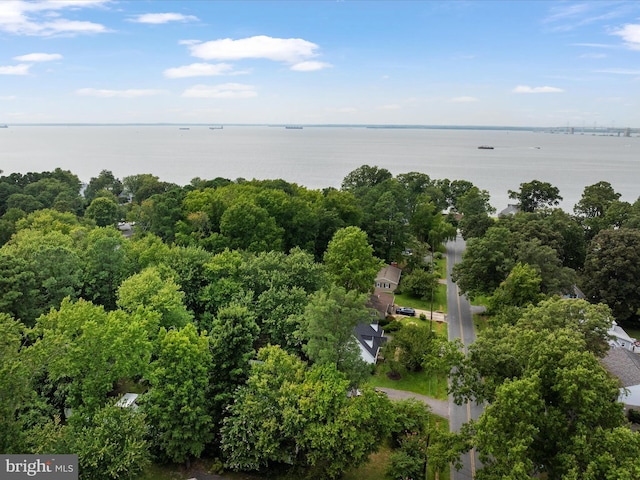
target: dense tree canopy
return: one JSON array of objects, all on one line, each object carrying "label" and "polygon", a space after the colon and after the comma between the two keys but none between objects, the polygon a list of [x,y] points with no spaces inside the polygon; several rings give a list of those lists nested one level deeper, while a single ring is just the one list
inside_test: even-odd
[{"label": "dense tree canopy", "polygon": [[[489,402],[484,412],[473,426],[473,441],[477,445],[483,465],[477,476],[484,479],[529,478],[545,472],[551,478],[580,478],[599,464],[579,461],[575,456],[581,448],[591,451],[604,445],[599,438],[613,435],[625,422],[621,404],[617,402],[619,391],[617,382],[597,360],[607,349],[607,329],[612,323],[610,312],[606,306],[589,304],[583,300],[564,300],[556,298],[525,310],[515,324],[499,323],[482,335],[470,348],[470,354],[454,377],[453,389],[457,396]],[[628,454],[611,445],[599,453],[613,460],[619,455],[622,461],[628,463]],[[592,437],[594,430],[600,433]]]},{"label": "dense tree canopy", "polygon": [[363,387],[358,395],[349,395],[349,381],[331,365],[319,365],[309,368],[296,357],[286,353],[278,347],[267,347],[258,353],[259,362],[254,364],[246,385],[238,390],[235,401],[230,407],[230,415],[224,422],[222,433],[222,447],[228,458],[227,465],[234,470],[259,470],[284,464],[310,478],[338,478],[346,469],[363,464],[370,453],[376,450],[379,442],[391,430],[390,401],[369,387]]},{"label": "dense tree canopy", "polygon": [[584,267],[582,285],[586,295],[592,301],[606,303],[612,310],[616,319],[623,323],[637,319],[640,314],[640,291],[637,287],[640,283],[640,230],[620,229],[618,230],[603,230],[595,236],[590,245]]},{"label": "dense tree canopy", "polygon": [[[361,465],[391,432],[390,478],[417,477],[432,465],[447,469],[460,451],[476,446],[485,466],[477,478],[638,478],[638,435],[624,427],[615,382],[597,362],[608,350],[605,334],[612,321],[633,322],[640,316],[636,251],[640,251],[640,200],[626,204],[606,181],[587,186],[572,215],[557,208],[561,192],[538,179],[509,192],[521,207],[517,214],[495,218],[488,193],[463,179],[435,179],[417,171],[394,175],[386,169],[365,165],[346,175],[341,189],[313,190],[282,180],[196,179],[181,187],[145,173],[120,179],[105,169],[82,190],[78,176],[63,170],[0,176],[0,448],[7,453],[78,453],[83,478],[136,478],[151,458],[175,463],[217,454],[230,468],[333,479],[349,468]],[[404,372],[421,370],[447,375],[456,361],[451,387],[457,398],[487,401],[487,412],[460,435],[441,432],[425,408],[402,403],[395,406],[368,386],[370,367],[361,362],[352,327],[373,320],[365,303],[383,263],[395,262],[402,270],[404,289],[421,298],[429,298],[437,277],[429,273],[441,244],[459,233],[467,240],[467,250],[453,274],[462,292],[489,300],[489,326],[462,361],[459,345],[408,326],[395,334],[387,361]],[[138,410],[115,405],[124,392],[140,393]],[[590,302],[555,298],[555,294],[579,293],[581,287]],[[133,227],[124,236],[115,226],[123,218]]]}]

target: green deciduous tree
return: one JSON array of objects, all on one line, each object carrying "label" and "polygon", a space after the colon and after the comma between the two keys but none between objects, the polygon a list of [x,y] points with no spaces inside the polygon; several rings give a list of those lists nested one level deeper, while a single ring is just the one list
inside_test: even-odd
[{"label": "green deciduous tree", "polygon": [[373,187],[387,180],[392,178],[392,174],[386,169],[375,166],[363,165],[346,175],[343,180],[341,188],[345,191],[350,191],[357,194],[358,190]]},{"label": "green deciduous tree", "polygon": [[120,218],[119,205],[111,199],[104,197],[96,197],[87,208],[85,212],[85,217],[95,221],[96,225],[100,227],[103,227],[115,225]]},{"label": "green deciduous tree", "polygon": [[425,300],[429,300],[438,285],[439,277],[437,274],[431,273],[423,269],[415,269],[410,273],[402,277],[401,289],[403,293],[409,294],[411,296]]},{"label": "green deciduous tree", "polygon": [[640,230],[620,229],[618,230],[603,230],[591,241],[584,267],[581,284],[587,298],[594,302],[604,302],[612,309],[615,318],[622,323],[634,320],[638,318],[640,306],[640,291],[637,287],[640,283]]},{"label": "green deciduous tree", "polygon": [[327,291],[319,291],[312,296],[300,322],[299,336],[305,343],[302,348],[304,352],[314,364],[323,365],[332,365],[345,374],[353,384],[357,384],[366,377],[367,366],[360,356],[360,349],[354,334],[354,328],[359,322],[370,322],[371,315],[366,306],[367,296],[354,291],[345,291],[342,287],[333,287]]},{"label": "green deciduous tree", "polygon": [[457,199],[455,209],[463,216],[459,221],[458,226],[464,239],[483,236],[488,228],[494,224],[494,220],[489,217],[490,214],[495,213],[495,209],[489,204],[490,199],[489,194],[486,190],[481,190],[474,186]]},{"label": "green deciduous tree", "polygon": [[[455,398],[475,398],[479,401],[488,401],[487,408],[473,428],[473,440],[479,450],[484,467],[477,475],[481,479],[528,478],[544,473],[550,478],[580,478],[589,470],[608,464],[619,454],[616,448],[601,451],[590,466],[585,462],[574,462],[578,444],[588,451],[595,451],[590,435],[594,430],[612,433],[624,424],[622,406],[617,400],[619,393],[617,380],[608,373],[598,360],[607,350],[607,330],[611,323],[610,311],[605,305],[590,305],[587,301],[555,298],[525,309],[515,324],[496,322],[471,346],[469,355],[451,379]],[[621,461],[628,461],[628,453],[620,453]]]},{"label": "green deciduous tree", "polygon": [[520,263],[529,265],[534,268],[539,275],[541,280],[540,286],[543,293],[552,295],[555,294],[565,294],[571,292],[576,282],[576,275],[574,270],[563,266],[556,250],[547,245],[543,245],[536,237],[532,239],[520,242],[515,246],[513,254],[514,260]]},{"label": "green deciduous tree", "polygon": [[598,183],[585,187],[580,200],[574,207],[574,212],[582,224],[589,239],[593,238],[601,229],[611,228],[614,225],[608,225],[606,217],[609,209],[612,205],[618,201],[621,195],[615,191],[609,182],[603,181],[598,182]]},{"label": "green deciduous tree", "polygon": [[210,374],[210,382],[213,399],[213,410],[215,418],[219,420],[223,410],[232,398],[236,387],[245,382],[250,366],[249,361],[256,355],[253,346],[259,333],[259,329],[251,312],[245,306],[231,305],[219,310],[213,321],[209,337],[213,367]]},{"label": "green deciduous tree", "polygon": [[358,395],[348,396],[349,381],[331,365],[318,366],[308,369],[297,357],[287,354],[278,347],[266,347],[259,352],[258,363],[254,364],[246,386],[239,389],[234,403],[229,407],[230,415],[224,422],[221,443],[228,467],[237,470],[260,470],[267,467],[288,466],[300,476],[311,478],[337,478],[348,469],[363,464],[391,429],[390,401],[369,387],[363,387]]},{"label": "green deciduous tree", "polygon": [[132,409],[109,404],[91,415],[82,415],[81,411],[69,419],[70,430],[67,434],[70,442],[68,453],[74,453],[78,455],[79,465],[79,479],[84,480],[132,480],[138,478],[151,461],[150,448],[147,438],[147,427],[144,415]]},{"label": "green deciduous tree", "polygon": [[9,314],[18,319],[31,323],[36,317],[39,312],[35,311],[33,303],[37,297],[38,291],[36,287],[36,276],[34,272],[32,263],[27,260],[0,249],[0,311]]},{"label": "green deciduous tree", "polygon": [[453,277],[461,291],[472,296],[479,295],[490,295],[507,276],[514,264],[508,242],[510,233],[507,229],[500,227],[491,227],[483,237],[469,239],[462,261],[454,266]]},{"label": "green deciduous tree", "polygon": [[147,415],[150,427],[151,441],[164,458],[177,463],[189,462],[191,458],[199,458],[205,447],[213,439],[213,434],[207,394],[209,387],[209,374],[212,366],[208,338],[203,334],[198,335],[194,324],[189,324],[182,328],[169,330],[161,329],[157,340],[158,347],[156,360],[150,366],[149,382],[151,387],[143,399],[143,410]]},{"label": "green deciduous tree", "polygon": [[129,255],[130,244],[116,228],[96,228],[91,230],[84,240],[81,252],[82,258],[84,264],[82,296],[87,300],[103,305],[107,309],[112,310],[116,309],[117,290],[120,285],[132,272],[132,267]]},{"label": "green deciduous tree", "polygon": [[243,201],[234,204],[226,209],[220,220],[220,233],[229,240],[229,246],[233,249],[242,249],[257,252],[274,250],[279,251],[283,249],[283,229],[278,226],[274,218],[270,216],[266,209],[247,201]]},{"label": "green deciduous tree", "polygon": [[[35,295],[28,300],[29,312],[32,318],[21,318],[28,325],[32,325],[37,316],[48,311],[52,308],[58,308],[63,298],[68,297],[75,299],[80,294],[83,276],[83,269],[82,260],[73,245],[71,237],[57,231],[51,231],[47,233],[34,229],[25,229],[20,231],[12,238],[11,242],[2,247],[3,252],[22,260],[25,270],[33,274]],[[21,282],[20,278],[24,279],[24,275],[17,273],[17,277],[13,277],[12,283]],[[22,293],[31,294],[33,290],[29,289]],[[24,309],[21,314],[25,313]]]},{"label": "green deciduous tree", "polygon": [[145,323],[146,318],[139,315],[127,315],[120,311],[106,313],[102,307],[83,300],[75,302],[65,298],[58,310],[53,310],[39,318],[31,334],[36,340],[27,350],[38,370],[45,372],[53,389],[62,393],[61,406],[73,408],[83,407],[87,410],[94,411],[105,404],[107,395],[119,380],[139,377],[145,373],[151,354],[151,348]]},{"label": "green deciduous tree", "polygon": [[35,426],[28,431],[28,452],[36,454],[78,454],[78,478],[82,480],[131,480],[137,478],[151,462],[145,419],[144,415],[130,408],[124,408],[115,405],[111,402],[95,412],[78,411],[63,424],[57,416],[46,423]]},{"label": "green deciduous tree", "polygon": [[541,279],[535,268],[527,264],[517,263],[512,269],[507,277],[498,287],[494,292],[490,300],[489,310],[493,312],[496,312],[503,308],[510,307],[516,307],[520,308],[531,304],[536,305],[543,297],[540,288]]},{"label": "green deciduous tree", "polygon": [[107,191],[116,197],[119,197],[123,190],[123,184],[119,179],[115,178],[112,172],[107,170],[102,170],[97,177],[92,177],[89,182],[84,192],[85,199],[89,204],[98,196],[101,191]]},{"label": "green deciduous tree", "polygon": [[141,306],[161,314],[161,326],[168,328],[185,326],[193,317],[183,304],[184,294],[170,276],[164,279],[159,268],[150,267],[124,280],[118,289],[117,306],[129,312],[134,312]]},{"label": "green deciduous tree", "polygon": [[373,249],[367,240],[367,235],[360,228],[351,226],[337,231],[330,243],[324,256],[324,262],[334,282],[348,290],[356,290],[360,292],[368,292],[373,289],[375,278],[384,263],[373,255]]},{"label": "green deciduous tree", "polygon": [[170,268],[175,274],[174,279],[184,293],[184,303],[187,309],[193,313],[196,319],[199,319],[204,312],[205,308],[200,297],[203,289],[209,281],[205,266],[211,259],[213,255],[200,247],[192,246],[173,246],[162,258],[162,263]]},{"label": "green deciduous tree", "polygon": [[553,207],[559,205],[562,198],[559,194],[559,189],[546,182],[542,182],[538,180],[533,180],[529,182],[520,183],[520,191],[508,191],[509,197],[518,201],[517,205],[521,211],[528,212],[532,212],[547,207]]},{"label": "green deciduous tree", "polygon": [[158,177],[151,174],[138,174],[129,176],[123,178],[122,182],[123,188],[123,194],[129,197],[135,202],[139,204],[144,200],[156,194],[160,194],[166,192],[171,186],[171,184],[160,181]]},{"label": "green deciduous tree", "polygon": [[21,453],[21,438],[23,434],[23,429],[18,419],[18,411],[23,408],[29,396],[29,371],[25,364],[20,357],[20,350],[23,342],[24,326],[5,313],[0,313],[0,356],[1,360],[0,365],[0,451],[4,453]]}]

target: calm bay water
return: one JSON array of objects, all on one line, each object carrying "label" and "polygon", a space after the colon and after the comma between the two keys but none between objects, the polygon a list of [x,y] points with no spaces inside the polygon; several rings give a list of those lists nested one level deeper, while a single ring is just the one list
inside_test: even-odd
[{"label": "calm bay water", "polygon": [[[343,178],[351,171],[364,164],[386,168],[395,175],[415,171],[427,174],[434,179],[467,180],[490,192],[492,205],[501,211],[509,202],[507,190],[519,190],[520,183],[535,180],[546,181],[559,188],[564,200],[560,207],[570,212],[580,197],[585,186],[608,180],[624,201],[633,202],[640,196],[640,137],[630,137],[553,134],[527,131],[440,129],[389,129],[353,127],[306,127],[302,129],[287,129],[280,127],[228,126],[221,130],[211,130],[205,126],[191,126],[187,131],[172,126],[12,126],[0,131],[0,167],[4,174],[49,171],[59,167],[73,172],[86,182],[104,169],[111,170],[117,178],[140,173],[151,173],[166,181],[186,185],[195,177],[204,178],[284,179],[312,189],[331,187],[339,188]],[[494,145],[494,150],[478,150],[478,145]]]}]

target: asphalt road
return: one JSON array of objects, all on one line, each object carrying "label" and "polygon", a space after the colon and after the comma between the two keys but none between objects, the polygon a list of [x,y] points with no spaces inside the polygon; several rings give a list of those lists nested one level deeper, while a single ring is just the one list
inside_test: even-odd
[{"label": "asphalt road", "polygon": [[[460,338],[464,345],[464,352],[467,353],[467,348],[475,339],[475,334],[471,307],[465,296],[460,296],[457,285],[451,281],[451,274],[454,264],[460,261],[466,244],[460,235],[456,240],[447,242],[446,246],[447,258],[447,288],[449,340]],[[459,431],[462,425],[472,419],[477,419],[482,411],[482,406],[471,402],[460,406],[455,404],[450,395],[449,402],[450,431]],[[457,472],[452,466],[451,475],[451,480],[465,480],[475,478],[476,471],[480,466],[476,450],[472,451],[462,457],[463,468]]]}]

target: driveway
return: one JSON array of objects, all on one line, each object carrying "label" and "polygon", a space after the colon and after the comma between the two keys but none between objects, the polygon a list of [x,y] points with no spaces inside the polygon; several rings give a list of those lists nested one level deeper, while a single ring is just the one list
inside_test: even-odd
[{"label": "driveway", "polygon": [[377,389],[386,393],[389,399],[394,400],[403,400],[413,398],[429,405],[433,413],[441,417],[449,419],[449,402],[445,400],[439,400],[429,397],[411,392],[386,388],[377,388]]}]

